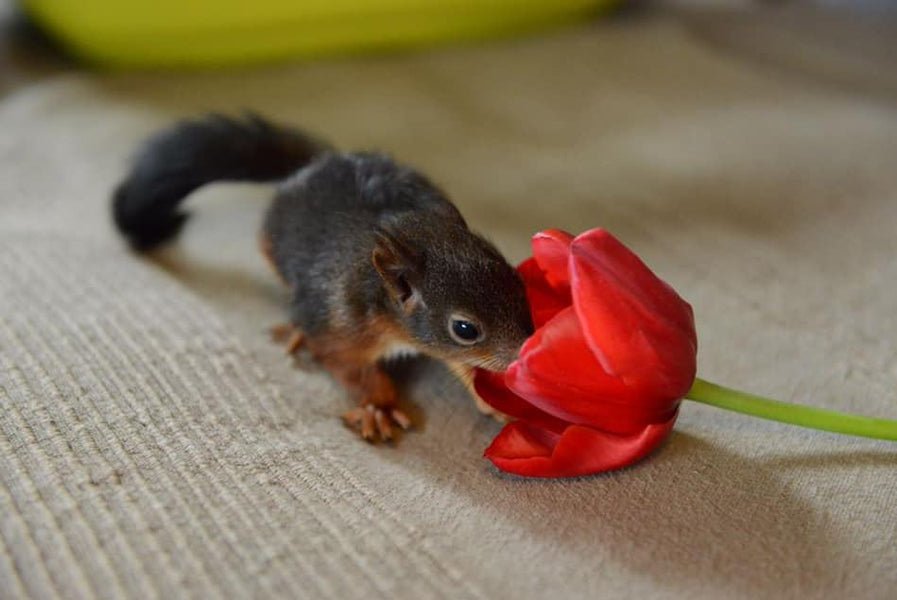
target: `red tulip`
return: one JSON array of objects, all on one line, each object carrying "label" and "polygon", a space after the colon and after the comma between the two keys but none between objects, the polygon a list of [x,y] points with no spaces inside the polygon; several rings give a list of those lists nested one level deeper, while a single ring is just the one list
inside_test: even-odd
[{"label": "red tulip", "polygon": [[634,253],[603,229],[594,229],[575,237],[559,230],[548,230],[533,236],[533,258],[526,260],[518,269],[525,282],[536,331],[523,347],[517,361],[503,374],[478,370],[474,385],[483,399],[498,410],[516,419],[503,429],[484,453],[498,468],[516,474],[540,477],[559,477],[583,475],[619,468],[636,462],[654,450],[670,432],[677,416],[679,404],[695,380],[697,343],[691,307],[673,289],[654,275]]}]

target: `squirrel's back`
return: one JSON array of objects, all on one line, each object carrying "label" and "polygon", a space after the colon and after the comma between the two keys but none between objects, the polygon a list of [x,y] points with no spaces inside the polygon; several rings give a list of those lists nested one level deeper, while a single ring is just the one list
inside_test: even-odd
[{"label": "squirrel's back", "polygon": [[300,295],[313,296],[324,283],[340,280],[345,273],[378,277],[371,267],[371,253],[379,236],[387,232],[416,247],[424,247],[448,238],[460,230],[469,235],[466,223],[458,210],[435,185],[422,174],[383,155],[374,153],[329,153],[320,157],[281,183],[263,224],[262,237],[273,265],[282,278],[295,288],[303,288]]}]

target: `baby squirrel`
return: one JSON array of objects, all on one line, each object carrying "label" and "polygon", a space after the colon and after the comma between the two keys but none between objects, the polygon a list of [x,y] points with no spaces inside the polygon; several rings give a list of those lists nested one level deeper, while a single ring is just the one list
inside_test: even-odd
[{"label": "baby squirrel", "polygon": [[130,174],[115,190],[112,207],[115,224],[137,250],[149,249],[175,235],[187,216],[177,208],[187,195],[207,183],[222,180],[280,181],[277,192],[265,218],[260,237],[261,250],[291,293],[289,324],[274,329],[293,354],[303,345],[345,386],[359,393],[360,407],[344,413],[343,419],[369,441],[393,439],[393,423],[408,429],[411,420],[398,408],[395,384],[381,366],[393,356],[420,353],[444,361],[469,384],[473,366],[504,371],[533,329],[523,282],[494,246],[470,230],[458,210],[434,184],[417,171],[376,153],[340,153],[304,132],[275,125],[252,114],[240,119],[214,115],[201,120],[182,122],[150,138],[138,153]]}]

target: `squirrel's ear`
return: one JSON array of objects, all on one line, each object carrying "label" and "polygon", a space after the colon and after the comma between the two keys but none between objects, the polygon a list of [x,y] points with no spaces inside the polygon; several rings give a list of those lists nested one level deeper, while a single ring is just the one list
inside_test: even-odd
[{"label": "squirrel's ear", "polygon": [[418,270],[419,260],[412,250],[388,233],[382,230],[377,232],[377,239],[372,253],[371,262],[383,280],[390,295],[397,304],[407,312],[411,311],[420,300],[420,296],[414,284]]}]

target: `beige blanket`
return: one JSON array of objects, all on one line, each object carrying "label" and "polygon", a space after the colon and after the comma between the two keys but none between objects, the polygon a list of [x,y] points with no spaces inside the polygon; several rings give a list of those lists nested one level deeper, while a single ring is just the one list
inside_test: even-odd
[{"label": "beige blanket", "polygon": [[773,424],[686,403],[674,435],[652,459],[619,473],[566,481],[523,480],[501,475],[480,456],[500,426],[477,412],[463,389],[437,364],[405,366],[406,391],[423,426],[392,448],[364,445],[336,419],[351,401],[327,375],[313,368],[295,370],[263,332],[283,315],[284,295],[255,249],[255,233],[269,188],[214,185],[190,200],[195,213],[178,244],[149,258],[130,254],[109,226],[107,198],[137,140],[177,117],[246,107],[313,130],[347,148],[377,148],[420,166],[445,187],[471,222],[517,260],[527,255],[529,235],[537,229],[608,227],[694,304],[701,342],[700,373],[708,379],[818,406],[897,419],[897,111],[888,96],[834,85],[709,45],[672,17],[624,19],[536,38],[397,56],[328,60],[310,64],[218,73],[105,75],[65,70],[13,88],[0,103],[0,595],[16,597],[581,598],[894,598],[897,588],[897,446]]}]

